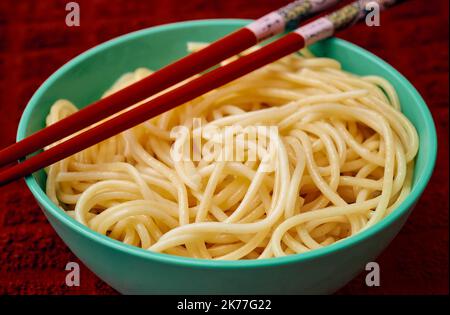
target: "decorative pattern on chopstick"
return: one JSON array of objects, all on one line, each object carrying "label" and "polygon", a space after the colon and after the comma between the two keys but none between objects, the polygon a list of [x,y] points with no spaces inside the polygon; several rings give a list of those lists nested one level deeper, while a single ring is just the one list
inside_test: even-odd
[{"label": "decorative pattern on chopstick", "polygon": [[373,3],[378,4],[381,10],[383,10],[399,2],[399,0],[358,0],[336,11],[325,17],[320,18],[297,29],[295,32],[301,35],[305,40],[305,45],[310,45],[320,40],[331,36],[336,32],[349,27],[367,16],[370,11],[368,9],[368,4]]},{"label": "decorative pattern on chopstick", "polygon": [[292,30],[298,26],[300,22],[312,15],[324,10],[338,3],[340,0],[319,1],[315,0],[297,0],[279,9],[268,14],[249,24],[246,28],[252,31],[255,35],[258,41],[262,41],[266,39],[282,32],[285,30]]}]

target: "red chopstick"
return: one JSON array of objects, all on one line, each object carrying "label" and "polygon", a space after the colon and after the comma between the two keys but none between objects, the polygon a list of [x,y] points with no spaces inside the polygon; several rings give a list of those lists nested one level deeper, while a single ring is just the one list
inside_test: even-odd
[{"label": "red chopstick", "polygon": [[[264,47],[229,64],[211,71],[177,88],[163,94],[158,97],[102,123],[71,138],[0,173],[0,185],[3,185],[45,167],[74,154],[158,115],[238,78],[274,61],[279,59],[321,39],[331,36],[334,32],[350,26],[355,22],[365,17],[368,12],[363,4],[358,0],[329,15],[316,20]],[[375,0],[382,5],[386,0]]]},{"label": "red chopstick", "polygon": [[191,54],[165,67],[134,84],[107,97],[97,101],[74,114],[33,134],[22,140],[0,151],[0,167],[23,157],[89,126],[157,93],[196,74],[206,70],[224,60],[241,52],[262,40],[288,29],[314,14],[335,4],[339,0],[327,0],[320,2],[313,2],[302,0],[297,0],[282,8],[266,15],[245,27],[238,30],[222,38],[199,51]]}]

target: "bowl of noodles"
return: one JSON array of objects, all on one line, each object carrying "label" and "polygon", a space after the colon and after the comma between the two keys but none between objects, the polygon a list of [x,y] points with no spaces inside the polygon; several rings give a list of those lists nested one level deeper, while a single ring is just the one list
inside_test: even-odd
[{"label": "bowl of noodles", "polygon": [[[27,177],[26,183],[56,232],[81,261],[103,280],[121,293],[131,294],[326,294],[334,292],[353,278],[378,256],[401,229],[428,182],[434,167],[437,144],[433,120],[421,96],[403,76],[382,60],[361,48],[343,40],[331,38],[271,64]],[[78,56],[55,72],[37,91],[28,104],[20,122],[17,139],[21,139],[93,102],[137,81],[163,66],[246,24],[246,20],[201,20],[164,25],[128,34],[102,44]]]}]

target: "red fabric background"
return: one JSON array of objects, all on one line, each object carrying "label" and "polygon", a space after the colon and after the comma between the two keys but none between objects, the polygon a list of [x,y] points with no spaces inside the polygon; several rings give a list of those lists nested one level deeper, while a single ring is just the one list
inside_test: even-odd
[{"label": "red fabric background", "polygon": [[[448,212],[449,208],[448,173],[448,109],[449,105],[448,78],[448,0],[429,1],[412,0],[381,15],[381,27],[369,28],[359,25],[338,35],[373,52],[391,64],[408,78],[424,97],[432,112],[438,132],[439,148],[436,170],[429,185],[414,212],[399,235],[378,259],[381,269],[381,286],[377,288],[366,288],[363,273],[341,290],[337,294],[448,294]],[[230,0],[226,1],[190,0],[183,1],[121,0],[79,0],[81,11],[81,26],[73,28],[65,27],[65,4],[70,1],[46,0],[0,0],[0,147],[13,143],[19,118],[29,98],[44,80],[64,63],[85,50],[104,41],[128,32],[160,24],[192,19],[215,18],[255,18],[290,1],[287,0]],[[44,217],[24,183],[20,181],[0,188],[0,294],[115,294],[116,292],[83,266],[81,276],[81,287],[65,287],[65,266],[68,261],[79,261],[58,237]]]}]

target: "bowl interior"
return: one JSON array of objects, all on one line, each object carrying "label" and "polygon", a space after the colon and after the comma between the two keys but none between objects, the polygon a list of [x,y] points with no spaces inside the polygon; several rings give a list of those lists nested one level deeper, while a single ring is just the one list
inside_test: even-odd
[{"label": "bowl interior", "polygon": [[[45,118],[51,106],[57,99],[64,98],[72,101],[79,109],[100,98],[103,92],[122,74],[133,70],[138,67],[145,67],[155,70],[181,57],[186,54],[186,41],[201,41],[210,42],[249,22],[244,20],[201,20],[201,21],[177,23],[139,31],[118,38],[98,46],[82,54],[63,66],[48,79],[37,91],[28,104],[20,122],[17,137],[18,141],[45,126]],[[341,246],[367,236],[399,217],[415,202],[425,188],[433,169],[436,156],[436,134],[432,118],[426,104],[411,84],[393,68],[377,57],[363,49],[343,40],[333,38],[315,44],[311,49],[316,55],[329,57],[339,60],[345,70],[362,75],[379,75],[390,81],[398,92],[403,111],[416,127],[420,138],[420,147],[416,161],[413,191],[394,213],[377,225],[348,240],[340,242]],[[38,201],[46,205],[46,211],[60,215],[61,210],[50,202],[45,193],[45,183],[46,177],[44,171],[39,171],[26,179],[27,184]],[[78,224],[67,216],[68,223]],[[88,233],[97,234],[88,230]]]}]

